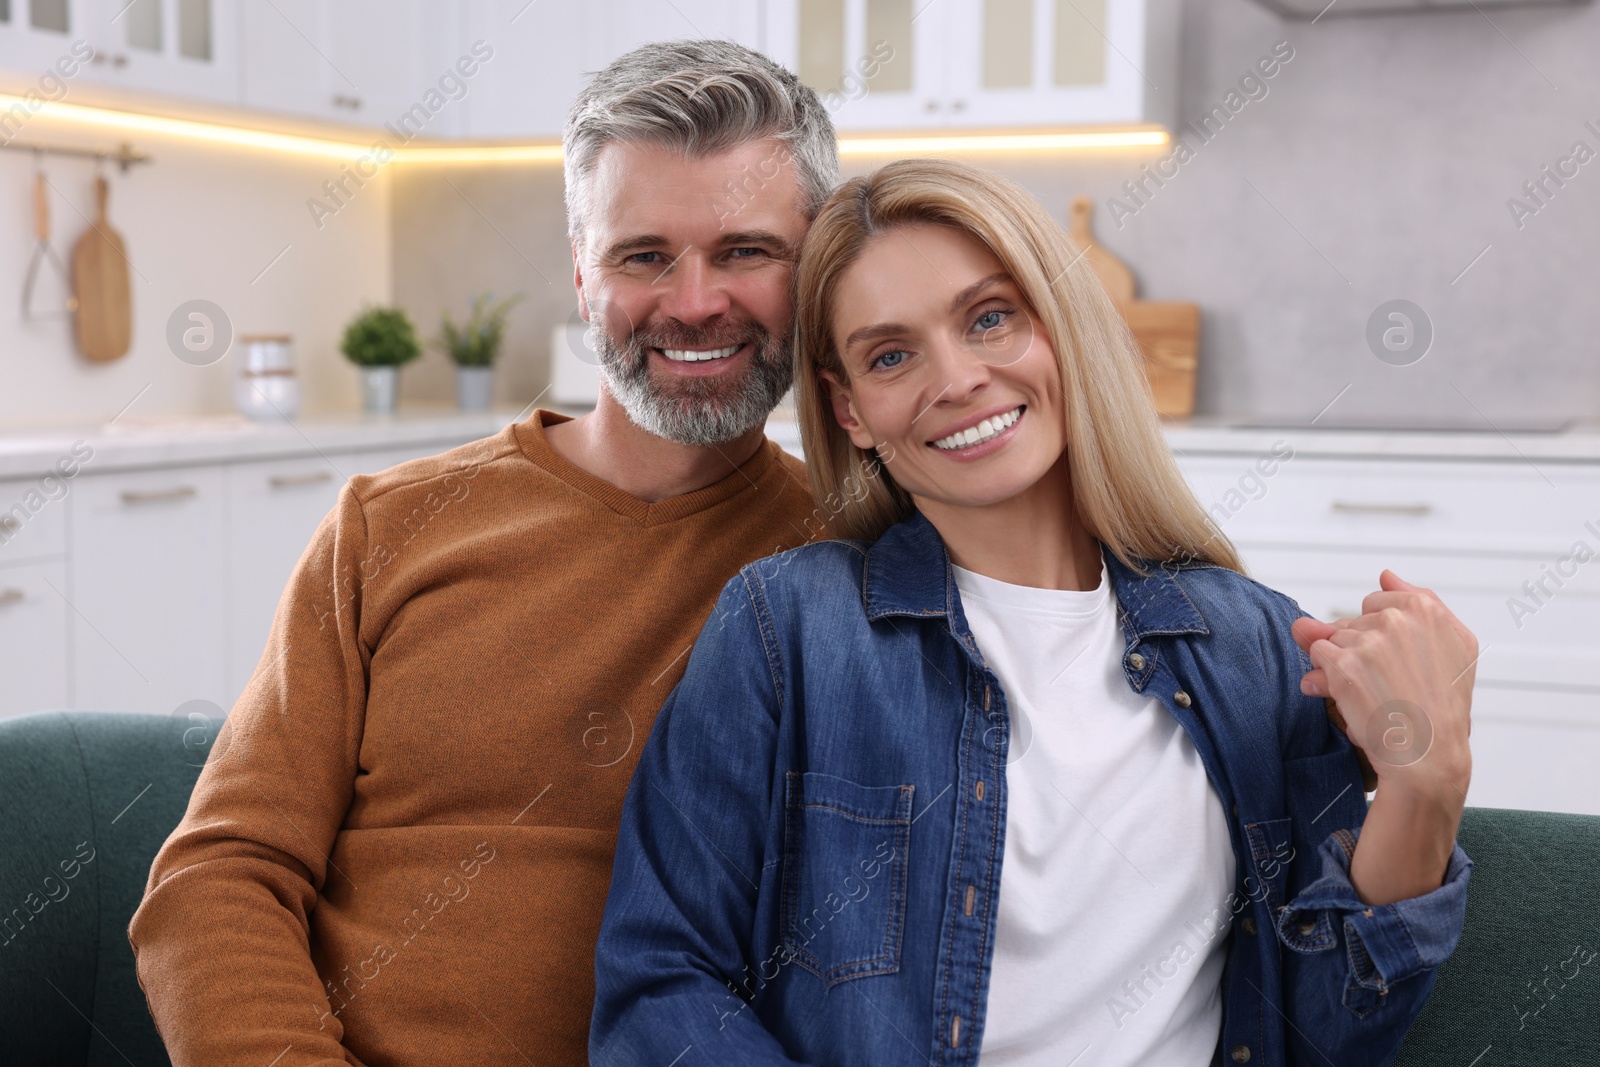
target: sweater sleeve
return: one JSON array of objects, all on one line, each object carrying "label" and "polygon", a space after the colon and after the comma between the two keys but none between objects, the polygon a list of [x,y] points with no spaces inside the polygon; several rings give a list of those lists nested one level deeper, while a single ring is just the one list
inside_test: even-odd
[{"label": "sweater sleeve", "polygon": [[360,1062],[341,1047],[342,1031],[311,958],[309,918],[326,881],[344,877],[329,857],[352,797],[363,725],[369,652],[359,632],[364,589],[386,561],[370,549],[362,504],[348,483],[298,563],[278,606],[268,643],[254,674],[220,732],[182,820],[155,858],[144,897],[128,928],[140,984],[175,1067],[214,1063],[340,1064]]}]

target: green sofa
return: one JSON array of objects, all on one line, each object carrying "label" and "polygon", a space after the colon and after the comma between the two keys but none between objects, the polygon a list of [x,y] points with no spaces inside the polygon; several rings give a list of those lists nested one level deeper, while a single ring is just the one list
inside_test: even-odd
[{"label": "green sofa", "polygon": [[[180,818],[218,725],[214,720],[79,712],[48,712],[0,721],[0,924],[0,1065],[160,1065],[168,1063],[137,984],[126,932],[156,850]],[[1582,963],[1600,948],[1600,818],[1469,807],[1459,837],[1474,862],[1466,929],[1456,951],[1441,969],[1432,995],[1396,1062],[1404,1067],[1595,1067],[1600,1064],[1600,955]]]}]

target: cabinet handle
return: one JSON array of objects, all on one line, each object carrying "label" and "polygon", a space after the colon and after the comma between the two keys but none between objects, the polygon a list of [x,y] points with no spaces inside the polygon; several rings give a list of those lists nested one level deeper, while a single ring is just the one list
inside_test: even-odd
[{"label": "cabinet handle", "polygon": [[939,110],[939,105],[938,101],[932,100],[925,101],[925,111],[930,112],[935,112]]},{"label": "cabinet handle", "polygon": [[332,476],[330,472],[323,470],[294,475],[274,475],[269,478],[269,485],[273,488],[287,488],[327,482],[331,480]]},{"label": "cabinet handle", "polygon": [[347,108],[351,110],[358,110],[362,107],[362,102],[360,98],[345,95],[341,93],[333,96],[332,101],[335,107]]},{"label": "cabinet handle", "polygon": [[131,505],[182,499],[197,496],[197,490],[192,486],[179,486],[168,489],[147,491],[137,491],[125,490],[120,493],[120,497],[123,503]]},{"label": "cabinet handle", "polygon": [[23,589],[13,587],[0,590],[0,606],[6,605],[19,602],[25,599],[25,594]]},{"label": "cabinet handle", "polygon": [[1416,517],[1423,517],[1432,513],[1433,505],[1426,503],[1403,504],[1399,503],[1366,503],[1335,500],[1331,506],[1331,510],[1342,513],[1353,514],[1378,514],[1401,515]]},{"label": "cabinet handle", "polygon": [[964,110],[967,103],[963,100],[958,99],[951,102],[951,109],[956,112],[960,112]]},{"label": "cabinet handle", "polygon": [[12,534],[21,530],[22,524],[15,519],[9,516],[0,516],[0,533]]}]

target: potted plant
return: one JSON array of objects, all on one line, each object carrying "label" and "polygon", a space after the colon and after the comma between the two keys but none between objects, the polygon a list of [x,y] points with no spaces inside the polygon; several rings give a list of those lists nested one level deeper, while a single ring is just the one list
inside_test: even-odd
[{"label": "potted plant", "polygon": [[340,347],[344,355],[361,369],[363,408],[367,413],[392,414],[396,408],[399,367],[420,355],[421,348],[411,321],[401,308],[369,307],[351,321],[344,332]]},{"label": "potted plant", "polygon": [[457,325],[447,310],[441,312],[440,335],[436,343],[447,353],[456,366],[458,405],[462,411],[485,411],[490,407],[493,381],[493,365],[503,341],[509,310],[524,297],[520,293],[495,304],[492,293],[485,292],[473,300],[470,313],[464,323]]}]

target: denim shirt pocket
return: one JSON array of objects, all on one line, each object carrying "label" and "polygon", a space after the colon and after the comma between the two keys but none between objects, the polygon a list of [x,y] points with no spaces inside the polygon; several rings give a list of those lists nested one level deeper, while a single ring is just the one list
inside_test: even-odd
[{"label": "denim shirt pocket", "polygon": [[1245,877],[1245,890],[1250,899],[1263,903],[1274,917],[1287,902],[1287,888],[1289,867],[1296,857],[1291,834],[1293,818],[1285,817],[1247,824],[1245,829],[1251,855],[1251,866]]},{"label": "denim shirt pocket", "polygon": [[779,915],[785,955],[832,986],[844,980],[899,971],[905,918],[909,844],[914,785],[868,787],[827,774],[790,772],[786,774],[782,886]]}]

